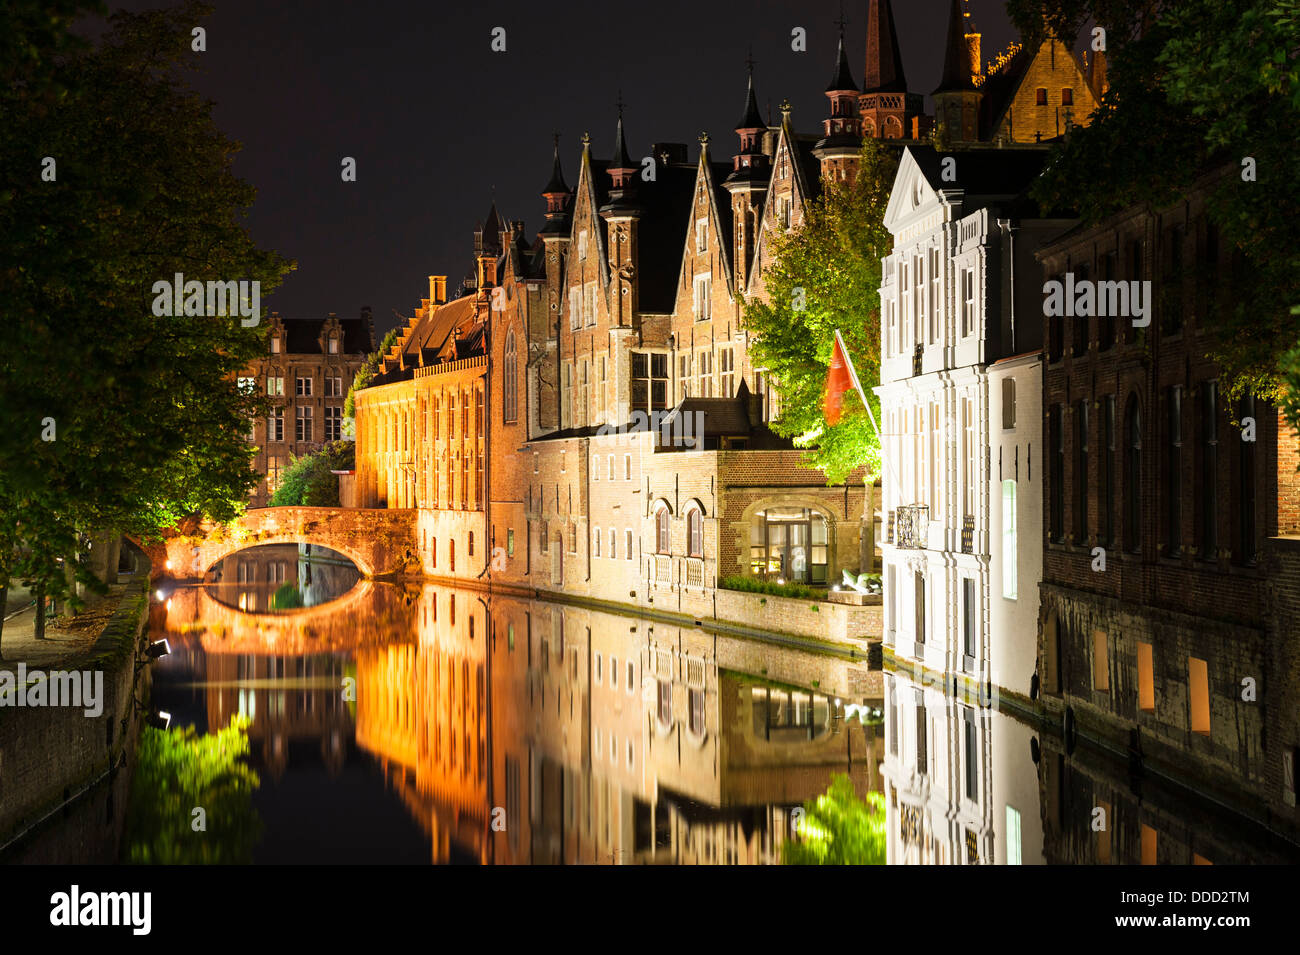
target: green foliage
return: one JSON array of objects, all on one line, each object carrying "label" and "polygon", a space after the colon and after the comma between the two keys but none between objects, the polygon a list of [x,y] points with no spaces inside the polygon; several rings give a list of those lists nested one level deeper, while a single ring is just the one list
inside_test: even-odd
[{"label": "green foliage", "polygon": [[[221,521],[233,518],[256,479],[247,435],[249,419],[264,412],[264,399],[237,391],[238,371],[265,352],[265,325],[244,329],[238,317],[155,317],[153,283],[183,272],[188,280],[258,280],[265,296],[293,264],[255,244],[242,222],[255,191],[232,173],[236,147],[212,121],[212,105],[183,84],[182,71],[198,62],[190,50],[191,30],[208,11],[197,5],[111,17],[110,31],[95,44],[75,42],[67,31],[81,4],[11,0],[0,14],[0,48],[23,62],[19,82],[9,75],[14,60],[0,60],[9,81],[0,85],[0,297],[7,346],[0,352],[0,583],[12,575],[39,582],[51,596],[61,596],[73,580],[91,585],[86,542],[88,532],[111,528],[148,537],[195,513]],[[42,181],[42,158],[57,158],[57,180]],[[56,439],[41,440],[46,421],[52,419]]]},{"label": "green foliage", "polygon": [[283,477],[280,486],[268,501],[268,506],[339,506],[338,476],[330,473],[334,470],[352,470],[355,466],[355,442],[341,440],[325,444],[319,452],[299,457],[294,457]]},{"label": "green foliage", "polygon": [[[1300,319],[1288,310],[1300,292],[1300,151],[1293,146],[1300,117],[1300,57],[1296,57],[1300,0],[1190,0],[1156,5],[1140,0],[1010,0],[1007,8],[1022,29],[1050,29],[1071,38],[1089,18],[1107,26],[1110,88],[1087,128],[1075,128],[1034,190],[1038,200],[1052,209],[1075,209],[1091,223],[1131,205],[1148,202],[1158,209],[1180,202],[1190,186],[1210,169],[1227,166],[1229,171],[1209,195],[1209,216],[1219,228],[1223,246],[1237,259],[1230,291],[1213,311],[1207,352],[1222,368],[1220,383],[1229,401],[1249,392],[1276,401],[1281,380],[1279,359],[1300,341]],[[1248,156],[1255,161],[1257,181],[1243,182],[1241,162]]]},{"label": "green foliage", "polygon": [[719,586],[725,589],[800,599],[820,599],[825,596],[824,592],[798,583],[779,584],[762,578],[741,576],[729,576],[719,580]]},{"label": "green foliage", "polygon": [[271,597],[270,606],[272,610],[283,610],[300,608],[304,606],[301,593],[295,583],[285,583],[278,587]]},{"label": "green foliage", "polygon": [[[233,716],[230,725],[214,734],[198,735],[192,727],[164,731],[148,727],[142,729],[128,807],[124,853],[126,862],[137,864],[235,864],[252,862],[252,849],[260,836],[261,823],[252,804],[252,792],[261,782],[246,762],[250,749],[247,732],[251,722],[247,717]],[[202,807],[206,814],[206,831],[194,831],[192,809]]]},{"label": "green foliage", "polygon": [[825,183],[823,195],[806,207],[804,223],[794,231],[769,233],[774,259],[764,274],[767,301],[747,300],[743,303],[745,325],[756,337],[751,349],[755,366],[767,369],[781,398],[781,415],[772,425],[775,432],[809,448],[808,463],[825,470],[829,484],[841,483],[853,469],[866,465],[871,474],[880,470],[879,440],[855,391],[844,394],[842,417],[837,426],[827,427],[823,413],[823,395],[836,329],[840,330],[862,385],[879,420],[879,401],[870,391],[879,381],[880,342],[879,299],[881,259],[892,248],[892,237],[882,222],[898,164],[895,152],[874,138],[865,139],[855,182]]},{"label": "green foliage", "polygon": [[796,825],[797,840],[788,840],[783,845],[783,863],[790,865],[834,865],[861,864],[884,865],[886,860],[886,818],[885,801],[882,793],[868,792],[865,801],[859,800],[851,780],[845,774],[834,774],[828,792],[803,804],[804,813]]},{"label": "green foliage", "polygon": [[368,386],[380,369],[383,357],[396,342],[398,337],[398,329],[394,328],[385,335],[376,351],[369,354],[355,374],[346,398],[343,412],[349,433],[353,433],[355,414],[354,393]]},{"label": "green foliage", "polygon": [[[1292,428],[1300,434],[1300,344],[1283,355],[1280,363],[1283,386],[1281,390],[1279,405],[1282,412]],[[1292,314],[1300,315],[1300,305],[1292,308]]]}]

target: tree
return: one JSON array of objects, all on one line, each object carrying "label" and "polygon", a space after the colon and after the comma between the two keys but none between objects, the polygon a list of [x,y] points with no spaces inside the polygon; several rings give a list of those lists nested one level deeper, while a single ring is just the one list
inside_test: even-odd
[{"label": "tree", "polygon": [[268,502],[268,506],[339,506],[338,476],[331,472],[338,470],[352,470],[355,466],[355,442],[341,440],[326,444],[320,451],[293,459],[279,486]]},{"label": "tree", "polygon": [[867,792],[865,801],[859,800],[851,780],[845,774],[834,774],[828,792],[803,804],[803,812],[796,825],[797,840],[788,840],[783,845],[783,863],[791,865],[833,865],[860,864],[883,865],[886,860],[886,816],[884,796],[876,792]]},{"label": "tree", "polygon": [[1087,127],[1074,129],[1057,152],[1034,193],[1042,203],[1055,209],[1074,208],[1090,223],[1137,203],[1163,209],[1179,201],[1196,180],[1215,167],[1229,170],[1210,195],[1209,213],[1234,261],[1231,302],[1221,304],[1212,315],[1208,355],[1221,366],[1220,386],[1229,400],[1250,393],[1276,402],[1282,383],[1279,358],[1300,342],[1300,318],[1289,310],[1300,294],[1300,152],[1294,148],[1294,131],[1300,118],[1300,57],[1296,56],[1300,0],[1180,0],[1176,3],[1131,0],[1009,0],[1008,9],[1019,26],[1032,35],[1074,36],[1090,19],[1106,27],[1110,88]]},{"label": "tree", "polygon": [[139,14],[115,13],[110,31],[97,45],[75,44],[66,36],[72,4],[59,4],[63,17],[31,14],[36,5],[16,0],[20,12],[1,19],[28,31],[16,41],[0,41],[22,50],[35,75],[0,92],[0,302],[4,302],[6,343],[0,357],[0,516],[0,586],[17,574],[59,596],[74,581],[94,581],[85,546],[88,534],[110,528],[151,537],[191,513],[225,521],[236,515],[255,480],[247,434],[249,419],[264,412],[266,399],[236,389],[238,371],[265,351],[266,325],[244,326],[239,316],[156,316],[154,283],[182,273],[188,281],[259,281],[262,295],[274,288],[293,263],[255,245],[242,220],[256,193],[231,170],[237,146],[215,127],[208,103],[183,84],[183,69],[194,64],[190,30],[209,11],[197,4]]},{"label": "tree", "polygon": [[879,440],[856,393],[845,394],[841,422],[830,428],[823,418],[822,397],[836,329],[840,330],[876,416],[880,405],[870,389],[879,382],[880,335],[879,298],[881,259],[892,248],[892,237],[882,221],[898,163],[895,152],[872,137],[863,142],[857,176],[852,182],[827,182],[822,195],[807,205],[803,225],[789,232],[768,232],[774,259],[763,275],[768,300],[744,300],[744,323],[755,337],[751,350],[755,366],[768,370],[781,401],[780,415],[770,426],[777,433],[809,448],[808,463],[825,471],[829,485],[839,483],[853,470],[866,464],[871,474],[880,471]]},{"label": "tree", "polygon": [[[256,772],[246,763],[250,750],[248,730],[252,720],[244,716],[232,716],[229,726],[213,734],[198,735],[193,727],[164,730],[146,727],[142,730],[128,806],[124,853],[126,862],[137,864],[248,864],[261,831],[261,822],[252,804],[252,791],[261,784]],[[203,810],[201,830],[195,812],[196,806]]]}]

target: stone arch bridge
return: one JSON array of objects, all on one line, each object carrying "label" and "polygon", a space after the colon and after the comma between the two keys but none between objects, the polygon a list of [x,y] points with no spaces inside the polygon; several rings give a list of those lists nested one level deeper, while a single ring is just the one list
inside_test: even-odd
[{"label": "stone arch bridge", "polygon": [[335,551],[352,560],[365,578],[418,575],[419,569],[415,510],[292,506],[251,509],[230,525],[202,524],[195,528],[185,528],[159,542],[140,544],[150,559],[154,578],[200,579],[223,558],[250,547],[274,544],[315,544]]}]

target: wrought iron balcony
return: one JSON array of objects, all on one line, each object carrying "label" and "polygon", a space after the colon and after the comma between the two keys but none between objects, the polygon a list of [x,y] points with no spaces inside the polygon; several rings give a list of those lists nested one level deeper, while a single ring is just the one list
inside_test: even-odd
[{"label": "wrought iron balcony", "polygon": [[924,549],[928,541],[928,505],[910,505],[897,508],[895,514],[895,543],[899,548],[910,549]]}]

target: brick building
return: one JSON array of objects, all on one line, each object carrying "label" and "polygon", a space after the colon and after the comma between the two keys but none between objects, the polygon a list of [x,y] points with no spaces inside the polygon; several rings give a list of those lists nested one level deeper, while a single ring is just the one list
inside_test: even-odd
[{"label": "brick building", "polygon": [[274,398],[274,406],[268,417],[251,421],[250,441],[259,447],[253,468],[263,476],[251,496],[249,507],[264,507],[294,457],[317,452],[325,442],[343,438],[343,407],[347,391],[366,356],[375,348],[373,322],[368,306],[357,319],[340,319],[332,312],[327,319],[288,320],[273,311],[267,355],[245,369],[239,380],[240,386]]},{"label": "brick building", "polygon": [[1143,315],[1126,296],[1096,293],[1097,308],[1045,319],[1043,570],[1039,660],[1044,705],[1053,713],[1068,710],[1080,733],[1113,740],[1204,793],[1229,788],[1255,798],[1257,812],[1277,811],[1294,826],[1296,718],[1294,629],[1279,620],[1295,602],[1294,547],[1282,537],[1300,532],[1295,438],[1273,406],[1250,397],[1230,404],[1221,393],[1218,367],[1206,357],[1215,312],[1229,305],[1234,264],[1206,213],[1206,196],[1222,172],[1205,176],[1179,205],[1167,209],[1131,208],[1094,227],[1077,229],[1041,251],[1044,275],[1082,289],[1092,280],[1151,283]]}]

